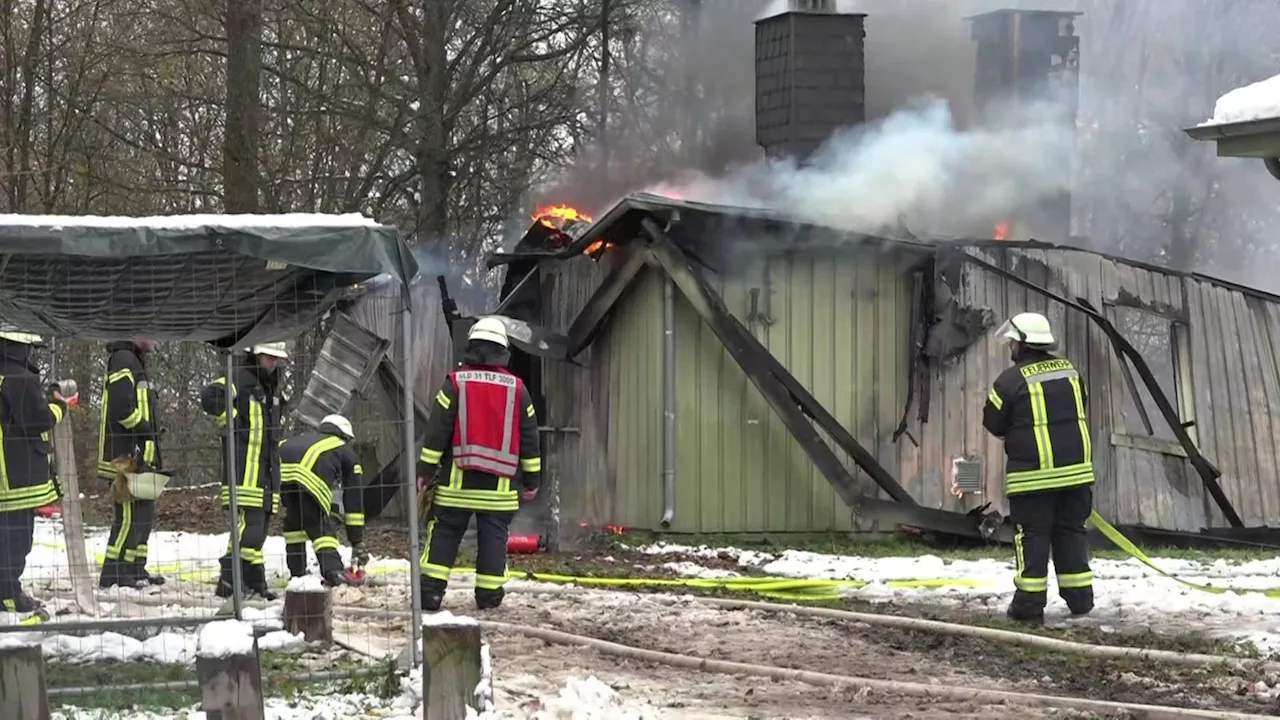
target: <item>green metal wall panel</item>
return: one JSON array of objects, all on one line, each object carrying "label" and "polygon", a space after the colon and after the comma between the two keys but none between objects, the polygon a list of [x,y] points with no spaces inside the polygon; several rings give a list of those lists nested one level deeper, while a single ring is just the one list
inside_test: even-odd
[{"label": "green metal wall panel", "polygon": [[[727,306],[854,436],[891,468],[896,468],[896,448],[888,441],[905,401],[910,280],[903,258],[874,249],[827,254],[796,254],[777,258],[720,284]],[[673,532],[807,532],[855,530],[855,519],[701,318],[680,298],[677,303],[677,486]],[[869,493],[875,486],[860,476]],[[852,468],[845,453],[837,454]]]},{"label": "green metal wall panel", "polygon": [[609,421],[607,448],[611,478],[596,479],[613,483],[609,493],[613,500],[612,522],[635,528],[657,528],[662,515],[662,368],[661,359],[663,332],[661,295],[662,281],[658,272],[645,268],[617,304],[602,341],[608,359]]}]

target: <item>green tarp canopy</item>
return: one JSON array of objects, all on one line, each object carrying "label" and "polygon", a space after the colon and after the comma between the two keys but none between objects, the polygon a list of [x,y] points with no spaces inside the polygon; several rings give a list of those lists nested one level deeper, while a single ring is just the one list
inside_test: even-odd
[{"label": "green tarp canopy", "polygon": [[378,224],[358,214],[194,215],[140,218],[126,217],[0,215],[0,323],[45,335],[107,341],[139,335],[158,340],[207,342],[220,347],[237,347],[290,337],[310,327],[354,285],[378,276],[405,284],[418,272],[416,263],[396,228]]}]

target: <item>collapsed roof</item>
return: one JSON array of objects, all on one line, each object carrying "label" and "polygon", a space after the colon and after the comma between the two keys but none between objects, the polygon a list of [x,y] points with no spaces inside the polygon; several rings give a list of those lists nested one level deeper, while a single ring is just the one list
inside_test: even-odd
[{"label": "collapsed roof", "polygon": [[296,335],[319,319],[352,285],[384,273],[406,283],[418,267],[395,227],[381,225],[360,215],[281,214],[277,215],[196,215],[135,218],[127,217],[0,215],[0,320],[25,330],[55,336],[107,341],[138,334],[157,340],[207,342],[219,347],[242,346]]}]

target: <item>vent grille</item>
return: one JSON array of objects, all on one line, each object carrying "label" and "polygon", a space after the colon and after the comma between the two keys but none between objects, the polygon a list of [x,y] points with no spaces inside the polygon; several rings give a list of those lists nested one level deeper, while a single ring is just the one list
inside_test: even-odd
[{"label": "vent grille", "polygon": [[973,494],[982,494],[984,490],[982,466],[980,461],[967,458],[956,458],[953,462],[953,489],[958,492]]}]

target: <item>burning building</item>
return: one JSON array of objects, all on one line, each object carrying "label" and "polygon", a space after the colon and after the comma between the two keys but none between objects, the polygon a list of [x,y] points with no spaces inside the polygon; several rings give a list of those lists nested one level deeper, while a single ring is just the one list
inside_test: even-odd
[{"label": "burning building", "polygon": [[[991,222],[997,239],[932,243],[856,234],[770,212],[637,194],[594,219],[568,208],[540,214],[513,252],[490,258],[506,275],[497,313],[508,318],[515,347],[513,369],[528,382],[542,423],[546,493],[516,521],[524,533],[531,523],[562,542],[581,524],[695,533],[826,532],[911,527],[974,537],[1006,537],[1002,446],[981,427],[982,407],[992,379],[1008,364],[1007,351],[991,333],[1004,318],[1027,309],[1048,314],[1061,338],[1061,348],[1088,380],[1098,511],[1118,525],[1164,532],[1235,532],[1280,521],[1280,346],[1280,297],[1195,274],[1187,274],[1025,237],[1026,227],[1047,227],[1065,240],[1070,209],[1014,208]],[[860,73],[863,18],[837,15],[819,3],[757,23],[758,137],[770,154],[811,152],[818,135],[861,120]],[[978,99],[997,85],[1021,87],[1033,73],[1071,75],[1078,61],[1070,14],[1005,11],[973,20],[979,55]],[[454,312],[448,316],[456,339],[469,322]]]}]

